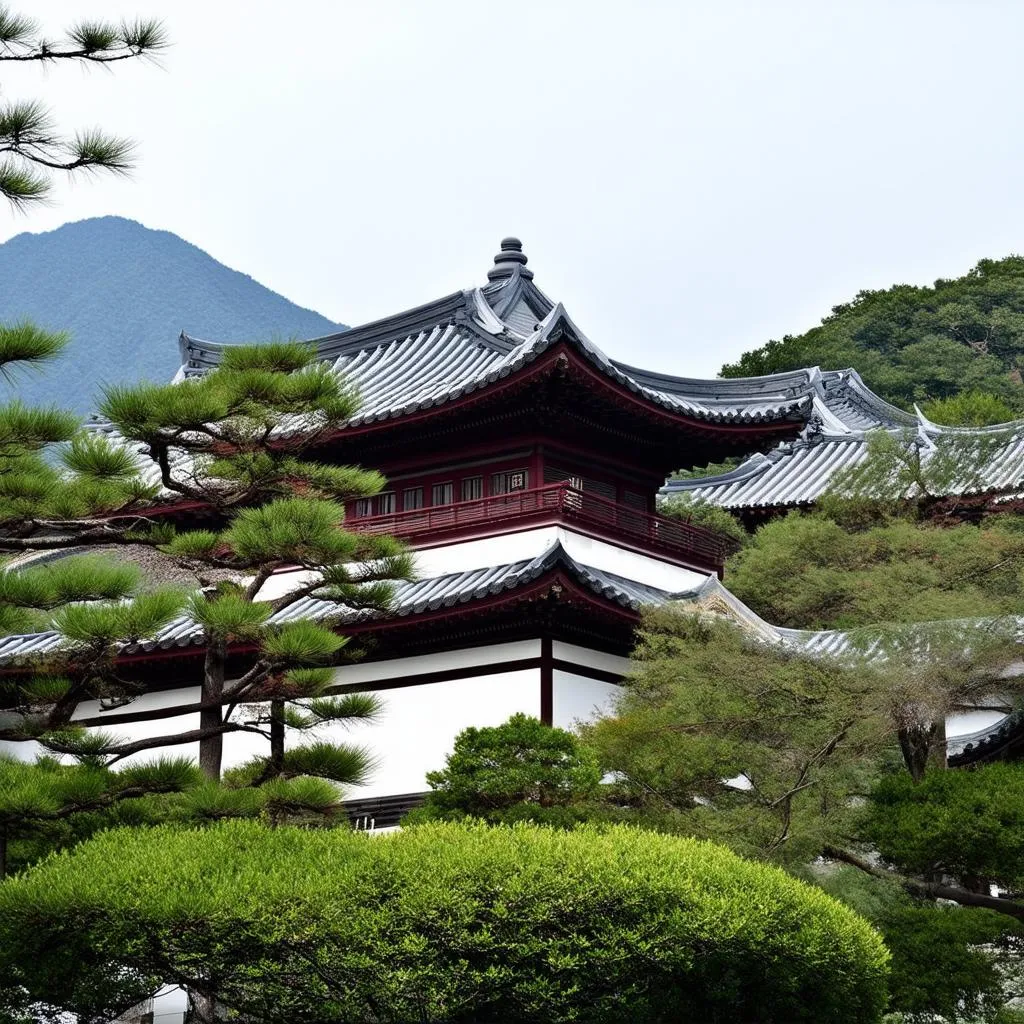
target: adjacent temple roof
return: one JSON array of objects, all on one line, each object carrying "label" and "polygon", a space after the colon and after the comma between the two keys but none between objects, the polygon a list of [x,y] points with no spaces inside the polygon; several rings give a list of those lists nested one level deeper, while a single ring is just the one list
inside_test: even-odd
[{"label": "adjacent temple roof", "polygon": [[889,413],[861,426],[854,415],[845,415],[844,429],[814,415],[796,440],[784,442],[766,454],[755,453],[735,469],[721,475],[669,481],[661,491],[664,496],[684,495],[738,512],[779,509],[811,504],[822,496],[839,473],[861,463],[867,456],[870,431],[879,429],[905,436],[907,443],[920,446],[925,462],[934,455],[939,439],[963,437],[980,443],[984,461],[968,477],[950,486],[950,493],[1012,493],[1024,486],[1024,420],[985,428],[953,428],[932,423],[919,411],[913,416],[887,405],[868,391],[854,371],[843,371],[849,375],[849,390],[868,395]]},{"label": "adjacent temple roof", "polygon": [[[529,365],[557,342],[563,340],[607,378],[654,405],[684,417],[713,424],[742,425],[805,422],[817,413],[825,422],[846,427],[870,426],[908,416],[872,395],[852,372],[826,373],[813,369],[749,378],[703,380],[650,372],[609,358],[578,329],[561,304],[552,300],[537,286],[518,238],[505,238],[484,285],[457,292],[393,316],[314,340],[318,353],[357,387],[365,403],[350,425],[357,426],[397,418],[451,402],[510,377]],[[225,346],[182,334],[179,341],[182,360],[179,380],[216,366]]]}]

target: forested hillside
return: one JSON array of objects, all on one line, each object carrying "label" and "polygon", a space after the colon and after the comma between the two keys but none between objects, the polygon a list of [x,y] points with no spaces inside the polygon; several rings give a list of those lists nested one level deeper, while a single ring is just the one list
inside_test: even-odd
[{"label": "forested hillside", "polygon": [[44,328],[69,331],[72,342],[43,375],[18,377],[16,394],[29,404],[57,404],[83,414],[93,410],[96,387],[101,382],[168,381],[180,365],[176,340],[181,329],[203,339],[223,341],[262,341],[277,337],[311,338],[334,332],[341,326],[293,303],[244,274],[228,268],[197,247],[170,232],[153,230],[123,217],[103,217],[71,223],[48,233],[23,233],[0,245],[0,324],[28,318]]},{"label": "forested hillside", "polygon": [[924,404],[926,414],[943,423],[995,422],[1024,414],[1024,256],[1011,256],[1001,260],[984,260],[961,278],[935,281],[934,286],[897,285],[885,290],[861,291],[852,301],[836,306],[820,325],[804,333],[773,340],[721,369],[725,377],[767,374],[816,364],[828,369],[854,367],[874,391],[894,404],[909,408],[912,403]]}]

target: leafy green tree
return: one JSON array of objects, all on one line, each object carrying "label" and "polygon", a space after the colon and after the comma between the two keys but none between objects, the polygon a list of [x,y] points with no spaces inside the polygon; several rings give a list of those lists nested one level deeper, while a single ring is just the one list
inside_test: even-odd
[{"label": "leafy green tree", "polygon": [[711,617],[691,615],[669,608],[648,613],[635,655],[636,671],[620,697],[615,713],[585,728],[583,736],[597,750],[603,767],[619,779],[609,795],[614,800],[645,810],[654,826],[726,843],[742,854],[801,864],[819,854],[824,837],[848,831],[853,812],[845,796],[864,787],[863,764],[885,746],[884,680],[870,669],[753,643],[732,625]]},{"label": "leafy green tree", "polygon": [[[603,768],[617,773],[619,793],[649,811],[656,825],[726,842],[739,852],[799,866],[826,852],[866,871],[873,866],[858,850],[874,848],[875,827],[863,803],[886,766],[907,776],[904,785],[925,784],[934,769],[944,768],[944,722],[950,711],[978,705],[992,692],[1013,703],[1020,687],[1004,670],[1020,659],[1013,628],[950,626],[941,630],[877,631],[860,637],[862,646],[844,657],[821,657],[752,640],[730,624],[665,608],[648,615],[636,654],[637,669],[614,714],[588,727],[584,737],[598,749]],[[944,880],[932,878],[917,861],[895,860],[903,884],[920,897],[952,899],[1024,920],[1024,903],[981,893],[972,873],[951,861]],[[1005,812],[988,812],[980,794],[957,815],[947,799],[948,819],[939,815],[935,828],[962,830],[961,843],[973,832],[984,835]],[[889,814],[893,827],[901,831],[898,816]],[[880,877],[893,877],[888,868],[880,867]],[[942,864],[937,845],[932,862]],[[935,808],[925,800],[922,815]]]},{"label": "leafy green tree", "polygon": [[546,813],[593,796],[602,776],[595,755],[570,732],[541,723],[538,719],[519,713],[498,727],[466,728],[457,737],[443,769],[426,775],[432,790],[423,808],[416,811],[411,820],[474,817],[496,822],[531,818],[544,821]]},{"label": "leafy green tree", "polygon": [[[945,1015],[952,1005],[984,1007],[987,1021],[1005,1001],[999,976],[1006,964],[1016,964],[1024,904],[1017,898],[1019,863],[1014,822],[1024,811],[1017,765],[961,773],[945,770],[943,723],[950,710],[979,705],[994,692],[1011,708],[1020,699],[1019,686],[1002,670],[1020,659],[1013,628],[970,626],[863,631],[847,657],[822,657],[752,639],[723,621],[689,615],[670,608],[648,614],[636,655],[636,667],[614,713],[586,728],[584,736],[618,780],[604,799],[633,808],[647,827],[718,841],[747,856],[779,862],[798,875],[820,876],[819,857],[856,867],[868,883],[882,887],[876,908],[867,914],[892,943],[899,982],[893,1009]],[[930,956],[947,964],[960,962],[960,974],[947,977],[931,996],[910,984],[914,965]],[[966,914],[994,910],[1002,921],[931,917],[942,900],[956,901]],[[904,893],[897,912],[887,899],[893,885]],[[991,883],[1003,885],[1003,895],[992,896]]]},{"label": "leafy green tree", "polygon": [[888,863],[895,863],[922,876],[933,873],[965,879],[978,891],[987,892],[993,883],[1010,892],[1024,892],[1024,773],[1017,764],[997,763],[980,766],[969,772],[949,771],[930,772],[917,784],[903,773],[884,776],[873,790],[867,836]]},{"label": "leafy green tree", "polygon": [[891,955],[889,982],[889,1009],[894,1015],[891,1024],[983,1024],[1007,1024],[1014,1019],[1006,1002],[1020,991],[1024,966],[1024,932],[1018,924],[990,911],[964,908],[948,903],[936,905],[912,897],[892,882],[874,879],[849,867],[831,864],[812,871],[812,880],[874,924],[882,934]]},{"label": "leafy green tree", "polygon": [[254,1024],[428,1020],[433,1022],[550,1021],[800,1024],[878,1022],[884,1002],[887,956],[877,932],[831,897],[773,868],[744,861],[720,847],[629,829],[563,831],[533,827],[496,828],[435,823],[376,838],[340,831],[268,830],[258,822],[232,822],[197,831],[164,828],[108,832],[0,887],[0,976],[11,1001],[35,999],[55,1012],[93,1008],[103,994],[151,991],[160,980],[175,980],[196,995],[200,1020],[204,998]]},{"label": "leafy green tree", "polygon": [[871,516],[865,529],[852,532],[825,510],[810,514],[795,512],[761,526],[746,547],[727,562],[726,577],[730,590],[766,620],[778,626],[808,629],[857,628],[879,623],[910,623],[1018,613],[1024,602],[1021,570],[1024,566],[1024,537],[1016,526],[1019,517],[945,527],[898,518]]},{"label": "leafy green tree", "polygon": [[748,534],[740,522],[725,509],[707,502],[695,499],[688,495],[683,494],[668,497],[658,502],[658,513],[668,518],[675,519],[709,529],[726,538],[735,550],[743,546],[748,539]]},{"label": "leafy green tree", "polygon": [[[0,192],[15,208],[46,200],[52,191],[54,175],[99,171],[126,173],[132,167],[133,143],[93,129],[62,137],[48,108],[38,101],[14,101],[0,104]],[[161,23],[154,19],[115,22],[83,19],[69,28],[64,39],[54,41],[41,35],[36,21],[0,3],[0,64],[51,64],[57,62],[106,65],[128,59],[151,59],[167,47],[168,39]]]},{"label": "leafy green tree", "polygon": [[[722,369],[723,376],[730,377],[772,373],[814,365],[830,368],[855,367],[873,390],[891,402],[909,408],[912,403],[936,402],[964,393],[981,392],[1000,400],[1018,416],[1024,409],[1024,391],[1020,376],[1024,363],[1024,257],[1011,256],[1001,260],[983,260],[961,278],[936,281],[933,287],[898,285],[885,290],[861,291],[851,302],[836,306],[820,325],[802,334],[771,341]],[[1001,422],[1008,418],[1000,411],[997,419],[985,422]]]},{"label": "leafy green tree", "polygon": [[924,404],[923,411],[931,421],[942,425],[974,427],[980,427],[1005,423],[1015,418],[1017,412],[1002,398],[979,391],[968,391],[946,398],[935,400]]}]

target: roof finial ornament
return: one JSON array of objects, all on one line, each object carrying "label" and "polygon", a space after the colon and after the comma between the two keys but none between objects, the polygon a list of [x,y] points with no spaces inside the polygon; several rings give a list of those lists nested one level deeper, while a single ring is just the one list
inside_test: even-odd
[{"label": "roof finial ornament", "polygon": [[500,251],[494,258],[494,266],[488,273],[488,279],[492,281],[512,276],[518,269],[520,276],[528,280],[533,278],[533,272],[526,268],[527,258],[522,249],[522,242],[516,237],[505,237],[500,244]]}]

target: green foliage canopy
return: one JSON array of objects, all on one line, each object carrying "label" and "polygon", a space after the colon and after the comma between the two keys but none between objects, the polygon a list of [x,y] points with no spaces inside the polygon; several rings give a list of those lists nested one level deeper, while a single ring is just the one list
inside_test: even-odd
[{"label": "green foliage canopy", "polygon": [[909,623],[1016,613],[1024,606],[1024,536],[1011,521],[989,520],[978,526],[966,524],[946,528],[900,519],[887,520],[860,532],[851,532],[823,513],[793,513],[761,526],[748,545],[728,560],[726,577],[730,591],[774,625],[808,629],[853,628],[884,622]]},{"label": "green foliage canopy", "polygon": [[900,406],[947,399],[966,392],[981,392],[999,399],[1003,405],[989,407],[990,422],[1004,422],[1006,406],[1019,416],[1024,409],[1024,388],[1021,384],[1021,371],[1024,366],[1024,257],[1011,256],[1001,260],[983,260],[961,278],[937,280],[932,288],[898,284],[888,289],[860,292],[852,301],[836,306],[820,325],[802,334],[771,341],[721,369],[723,376],[732,377],[774,373],[814,365],[830,368],[855,367],[875,393]]},{"label": "green foliage canopy", "polygon": [[234,822],[197,830],[112,831],[0,887],[0,978],[57,1007],[75,1010],[106,986],[135,984],[137,991],[168,975],[255,1024],[427,1020],[438,1022],[548,1021],[799,1024],[865,1024],[879,1020],[885,1000],[886,953],[878,935],[857,916],[824,894],[773,868],[745,862],[720,847],[622,828],[568,832],[532,827],[496,828],[435,823],[377,839],[341,831],[267,830],[256,822]]},{"label": "green foliage canopy", "polygon": [[798,864],[815,857],[832,836],[846,832],[855,813],[846,796],[862,787],[865,756],[880,751],[886,740],[881,679],[867,667],[805,656],[753,641],[724,621],[665,608],[647,613],[635,655],[635,670],[618,702],[616,713],[586,727],[583,737],[597,749],[603,767],[617,774],[616,797],[646,812],[653,826],[725,842],[740,853]]},{"label": "green foliage canopy", "polygon": [[867,835],[886,860],[918,875],[934,872],[995,882],[1005,889],[1018,892],[1024,887],[1024,771],[1015,763],[995,763],[976,767],[970,771],[930,771],[917,786],[904,774],[886,775],[872,791]]}]

